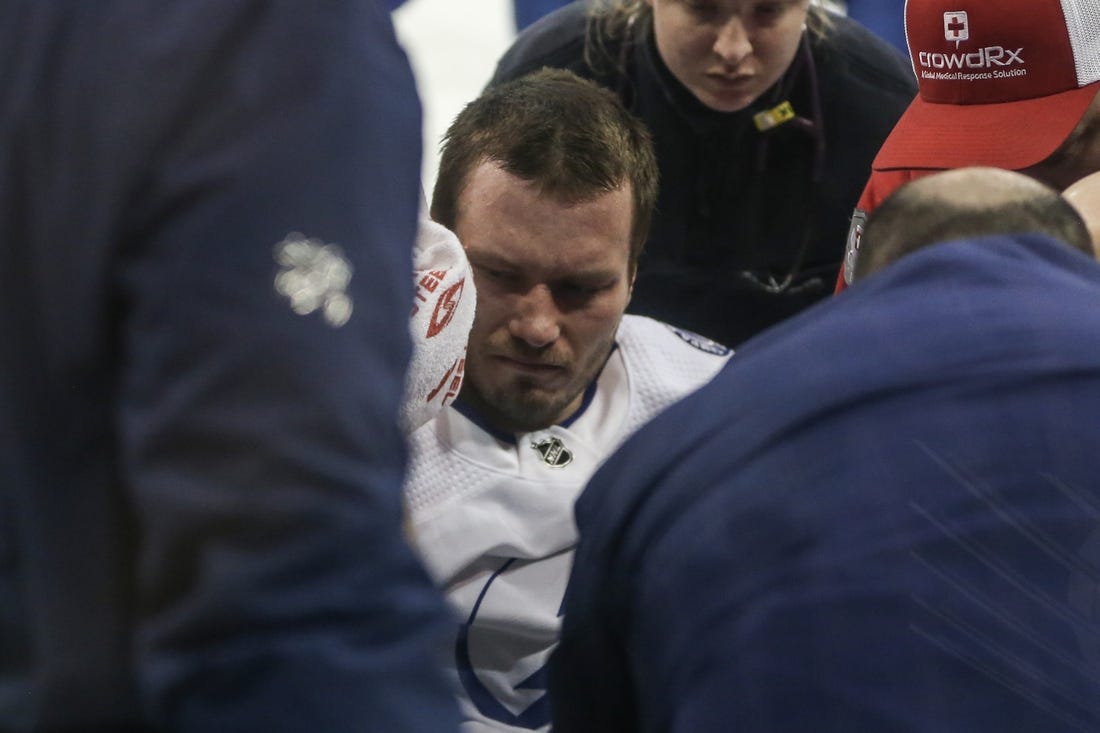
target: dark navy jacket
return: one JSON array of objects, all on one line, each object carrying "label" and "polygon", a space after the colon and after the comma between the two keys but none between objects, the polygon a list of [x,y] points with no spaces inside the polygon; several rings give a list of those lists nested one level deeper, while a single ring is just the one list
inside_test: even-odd
[{"label": "dark navy jacket", "polygon": [[0,649],[0,730],[444,731],[457,717],[432,655],[448,623],[441,600],[401,539],[399,490],[406,454],[395,422],[409,346],[406,332],[420,155],[420,114],[410,70],[387,17],[373,1],[304,3],[275,0],[10,0],[0,5]]},{"label": "dark navy jacket", "polygon": [[[787,74],[755,103],[741,112],[719,113],[704,106],[666,68],[647,29],[639,29],[624,50],[622,42],[609,42],[605,52],[585,58],[586,4],[577,2],[543,18],[522,33],[500,61],[492,83],[515,78],[545,66],[568,69],[613,89],[652,131],[659,165],[660,191],[651,233],[642,257],[629,310],[689,329],[732,347],[830,293],[843,257],[850,220],[878,148],[915,95],[916,82],[906,58],[854,21],[832,15],[835,26],[823,39],[807,33],[809,54],[799,53]],[[753,114],[790,100],[797,115],[814,122],[811,132],[792,121],[761,134],[752,123]],[[792,276],[786,290],[775,286]]]},{"label": "dark navy jacket", "polygon": [[1029,235],[941,244],[918,252],[746,345],[715,380],[644,427],[596,473],[576,507],[581,539],[564,605],[563,639],[551,662],[550,692],[557,733],[630,731],[866,733],[1081,732],[1100,728],[1100,266],[1060,243]]}]

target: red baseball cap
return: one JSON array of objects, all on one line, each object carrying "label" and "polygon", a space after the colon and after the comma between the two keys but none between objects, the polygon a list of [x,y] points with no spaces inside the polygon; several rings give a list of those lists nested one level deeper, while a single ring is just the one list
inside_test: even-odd
[{"label": "red baseball cap", "polygon": [[1033,166],[1051,155],[1072,132],[1100,88],[1100,2],[1096,0],[907,0],[905,11],[906,36],[920,92],[881,147],[872,167],[876,169],[948,169],[969,166],[989,166],[1016,170]]}]

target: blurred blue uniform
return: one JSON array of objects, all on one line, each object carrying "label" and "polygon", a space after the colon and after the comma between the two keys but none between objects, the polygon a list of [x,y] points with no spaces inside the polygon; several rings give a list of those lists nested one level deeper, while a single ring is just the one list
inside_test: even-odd
[{"label": "blurred blue uniform", "polygon": [[905,0],[847,0],[847,15],[858,21],[881,38],[889,42],[908,58],[908,48],[905,34],[904,13]]},{"label": "blurred blue uniform", "polygon": [[556,733],[587,731],[971,733],[975,731],[1100,731],[1100,456],[1096,441],[1100,409],[1100,266],[1053,240],[1029,235],[943,244],[917,253],[745,345],[712,382],[641,429],[593,478],[576,508],[581,539],[565,601],[562,641],[551,662],[550,689]]},{"label": "blurred blue uniform", "polygon": [[569,4],[572,0],[513,0],[515,26],[517,31],[524,29],[542,17],[559,8]]},{"label": "blurred blue uniform", "polygon": [[411,258],[419,191],[420,114],[410,70],[387,17],[372,1],[310,4],[228,0],[11,0],[0,5],[0,221],[3,284],[0,297],[0,726],[4,730],[440,731],[454,725],[456,711],[434,660],[439,634],[451,628],[441,599],[401,539],[399,490],[406,458],[395,420],[407,361]]}]

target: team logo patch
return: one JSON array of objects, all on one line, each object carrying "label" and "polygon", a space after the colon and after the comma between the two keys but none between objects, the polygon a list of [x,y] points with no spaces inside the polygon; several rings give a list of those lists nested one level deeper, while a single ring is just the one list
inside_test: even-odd
[{"label": "team logo patch", "polygon": [[955,42],[957,48],[959,43],[968,40],[970,36],[969,31],[968,15],[966,11],[950,11],[944,13],[944,25],[945,39],[950,42]]},{"label": "team logo patch", "polygon": [[353,269],[340,247],[309,238],[299,233],[291,233],[275,247],[275,260],[282,269],[274,280],[275,291],[289,300],[292,310],[301,315],[307,315],[320,310],[325,321],[332,327],[340,327],[347,323],[353,311],[353,303],[347,292]]},{"label": "team logo patch", "polygon": [[705,337],[687,330],[671,326],[669,326],[670,330],[687,343],[697,349],[706,353],[719,356],[726,356],[733,352],[731,349]]},{"label": "team logo patch", "polygon": [[540,454],[544,463],[553,468],[562,468],[573,462],[573,455],[571,451],[567,449],[559,438],[555,437],[550,437],[538,442],[532,442],[530,446]]}]

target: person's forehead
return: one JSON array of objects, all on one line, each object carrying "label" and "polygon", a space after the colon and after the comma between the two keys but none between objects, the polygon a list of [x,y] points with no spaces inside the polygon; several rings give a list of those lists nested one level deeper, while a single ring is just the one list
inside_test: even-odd
[{"label": "person's forehead", "polygon": [[542,193],[537,185],[506,172],[497,163],[487,162],[473,170],[459,198],[456,229],[471,258],[556,272],[590,272],[624,267],[629,258],[633,203],[629,185],[581,202],[565,202]]},{"label": "person's forehead", "polygon": [[[755,9],[761,6],[774,7],[780,7],[794,10],[799,9],[808,11],[811,0],[708,0],[707,4],[719,10],[742,13]],[[659,10],[663,7],[678,5],[689,5],[693,3],[688,0],[652,0],[649,4],[653,6],[655,10]]]}]

